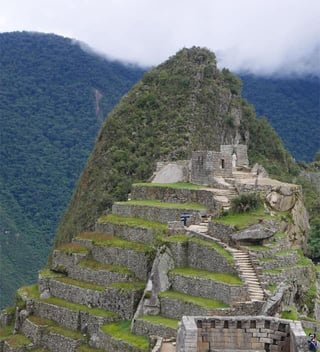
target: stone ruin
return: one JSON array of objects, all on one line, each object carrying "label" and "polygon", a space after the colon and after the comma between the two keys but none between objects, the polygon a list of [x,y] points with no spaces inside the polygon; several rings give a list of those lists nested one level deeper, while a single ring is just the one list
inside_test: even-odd
[{"label": "stone ruin", "polygon": [[180,182],[182,181],[205,185],[212,186],[217,184],[217,178],[226,177],[232,177],[235,170],[240,169],[247,169],[249,165],[247,151],[247,146],[238,144],[238,145],[220,145],[220,151],[194,151],[192,154],[191,160],[187,161],[168,162],[166,163],[161,162],[157,164],[157,171],[152,181],[156,183],[169,182]]}]

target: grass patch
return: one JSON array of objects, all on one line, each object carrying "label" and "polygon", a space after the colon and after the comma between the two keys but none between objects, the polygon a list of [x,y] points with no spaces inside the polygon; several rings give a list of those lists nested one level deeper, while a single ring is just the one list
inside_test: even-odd
[{"label": "grass patch", "polygon": [[82,288],[89,289],[96,291],[103,291],[104,289],[104,287],[102,286],[87,282],[76,280],[68,277],[64,277],[62,278],[57,278],[56,280],[70,285],[75,286]]},{"label": "grass patch", "polygon": [[230,226],[234,226],[239,230],[246,228],[250,226],[258,223],[262,220],[265,220],[273,218],[271,215],[265,213],[263,207],[260,208],[249,212],[243,213],[228,213],[228,214],[217,219],[214,219],[214,221],[220,223]]},{"label": "grass patch", "polygon": [[234,260],[234,259],[231,253],[227,251],[224,247],[213,241],[206,241],[201,239],[195,238],[191,238],[190,241],[204,245],[212,248],[218,253],[222,256],[227,259],[227,261],[231,264],[233,264]]},{"label": "grass patch", "polygon": [[91,308],[85,305],[74,303],[55,297],[51,297],[46,299],[41,299],[41,301],[51,304],[55,305],[69,309],[73,311],[80,311],[88,313],[95,316],[106,317],[113,317],[117,318],[119,316],[115,313],[104,309],[95,308]]},{"label": "grass patch", "polygon": [[134,186],[153,187],[170,188],[177,189],[186,189],[197,190],[202,189],[205,187],[203,185],[199,185],[186,182],[178,182],[176,183],[136,183],[131,186],[136,187]]},{"label": "grass patch", "polygon": [[131,326],[131,321],[122,321],[117,323],[107,324],[101,327],[102,331],[103,331],[109,335],[117,339],[120,339],[137,348],[140,349],[147,351],[149,350],[149,344],[148,339],[147,337],[135,335],[131,333],[130,324]]},{"label": "grass patch", "polygon": [[268,290],[273,293],[276,289],[277,288],[277,284],[272,284],[268,286]]},{"label": "grass patch", "polygon": [[208,208],[198,203],[193,203],[195,202],[189,203],[172,203],[164,202],[157,200],[129,200],[131,201],[120,202],[116,202],[116,204],[126,204],[140,206],[145,206],[163,208],[175,209],[188,210],[208,210]]},{"label": "grass patch", "polygon": [[281,313],[281,318],[285,319],[294,320],[298,320],[298,315],[296,307],[291,306],[289,307],[288,307],[284,310]]},{"label": "grass patch", "polygon": [[36,284],[33,285],[20,287],[17,291],[17,295],[21,298],[23,299],[26,298],[39,297],[38,285]]},{"label": "grass patch", "polygon": [[147,228],[152,230],[155,234],[156,235],[163,234],[167,233],[168,229],[168,225],[155,221],[151,221],[139,218],[131,217],[123,217],[118,215],[112,214],[108,214],[100,217],[97,221],[100,224],[107,223],[111,223],[117,225],[125,225],[131,227]]},{"label": "grass patch", "polygon": [[269,251],[270,249],[271,248],[261,245],[257,245],[251,244],[253,245],[249,245],[243,246],[243,247],[251,251]]},{"label": "grass patch", "polygon": [[123,266],[110,264],[102,263],[92,259],[86,259],[81,261],[76,265],[83,267],[89,268],[93,270],[104,270],[110,272],[114,272],[131,275],[133,276],[133,273],[127,268]]},{"label": "grass patch", "polygon": [[159,294],[159,297],[169,298],[174,299],[188,303],[194,304],[207,309],[228,308],[229,306],[223,302],[221,301],[206,298],[195,296],[188,295],[180,292],[173,291],[169,290],[171,291],[166,291]]},{"label": "grass patch", "polygon": [[87,249],[84,245],[74,242],[70,242],[72,243],[67,243],[62,245],[55,249],[61,251],[69,255],[70,255],[73,253],[88,253],[88,247]]},{"label": "grass patch", "polygon": [[13,327],[13,325],[8,325],[10,326],[0,327],[0,341],[2,341],[6,339],[10,336],[12,335]]},{"label": "grass patch", "polygon": [[113,283],[108,287],[113,288],[120,289],[125,291],[136,290],[144,289],[145,287],[145,283],[141,281],[135,281],[131,282],[119,282]]},{"label": "grass patch", "polygon": [[176,268],[168,272],[174,274],[176,274],[188,277],[199,278],[209,279],[209,280],[221,282],[228,284],[235,285],[243,285],[243,283],[239,277],[238,276],[226,273],[212,272],[204,270],[200,270],[191,268],[187,267],[189,268]]},{"label": "grass patch", "polygon": [[161,316],[157,315],[155,316],[151,315],[153,316],[143,316],[138,318],[141,320],[143,320],[152,323],[169,327],[175,329],[177,329],[179,321],[174,319],[168,318]]},{"label": "grass patch", "polygon": [[266,274],[280,274],[284,268],[280,268],[281,267],[277,268],[264,270],[262,271]]},{"label": "grass patch", "polygon": [[150,246],[147,245],[143,243],[130,241],[115,237],[112,235],[101,233],[83,233],[78,236],[78,238],[83,238],[91,240],[93,244],[102,246],[113,247],[124,248],[140,252],[149,253],[151,250]]},{"label": "grass patch", "polygon": [[14,334],[16,335],[9,336],[6,340],[10,347],[15,348],[21,346],[26,346],[30,344],[31,344],[32,341],[23,335],[19,334]]},{"label": "grass patch", "polygon": [[56,272],[49,269],[44,269],[40,271],[39,270],[39,274],[42,278],[46,278],[53,277],[51,278],[57,277],[61,277],[65,276],[65,274]]}]

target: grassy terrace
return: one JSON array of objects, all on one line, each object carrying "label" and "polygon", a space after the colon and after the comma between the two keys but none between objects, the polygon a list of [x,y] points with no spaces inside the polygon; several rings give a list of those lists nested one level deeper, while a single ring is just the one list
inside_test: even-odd
[{"label": "grassy terrace", "polygon": [[95,284],[83,281],[76,280],[68,277],[63,277],[61,278],[56,278],[56,281],[63,282],[63,283],[78,287],[92,290],[97,291],[104,291],[104,287],[100,285]]},{"label": "grassy terrace", "polygon": [[46,326],[45,331],[49,333],[53,333],[68,337],[72,339],[78,340],[83,339],[83,336],[81,332],[68,329],[59,325],[53,321],[45,318],[43,318],[36,316],[29,316],[28,319],[32,322],[37,325],[44,326]]},{"label": "grassy terrace", "polygon": [[207,210],[208,208],[198,203],[174,203],[162,202],[158,200],[129,200],[131,201],[120,202],[116,202],[116,204],[126,204],[140,206],[145,206],[163,208],[187,210]]},{"label": "grassy terrace", "polygon": [[0,327],[0,342],[7,339],[8,337],[12,335],[13,327],[13,325],[9,325],[11,326]]},{"label": "grassy terrace", "polygon": [[110,272],[116,272],[124,274],[126,274],[134,276],[133,272],[131,271],[126,267],[118,265],[102,263],[92,259],[87,259],[80,261],[77,265],[81,267],[88,268],[94,270],[104,270]]},{"label": "grassy terrace", "polygon": [[124,291],[137,290],[143,290],[145,287],[145,283],[141,281],[134,281],[130,282],[118,282],[110,284],[108,287],[113,288],[120,289]]},{"label": "grassy terrace", "polygon": [[199,185],[186,182],[179,182],[177,183],[137,183],[133,184],[133,187],[137,186],[150,187],[172,188],[175,189],[184,189],[197,190],[202,189],[205,187],[203,185]]},{"label": "grassy terrace", "polygon": [[186,303],[190,303],[196,305],[197,305],[206,309],[228,308],[229,306],[223,302],[222,301],[205,298],[201,297],[188,295],[183,293],[169,290],[161,293],[160,292],[159,297],[161,297],[168,298],[178,300]]},{"label": "grassy terrace", "polygon": [[155,221],[151,221],[139,218],[131,217],[123,217],[118,215],[112,214],[108,214],[100,217],[99,217],[97,221],[99,224],[110,223],[117,225],[125,225],[131,227],[147,228],[150,229],[156,233],[154,234],[163,234],[167,232],[169,227],[165,224]]},{"label": "grassy terrace", "polygon": [[122,340],[135,347],[142,350],[148,351],[149,349],[149,345],[148,338],[146,337],[135,335],[131,333],[130,324],[131,326],[131,321],[122,321],[117,323],[107,324],[101,327],[102,331],[116,339],[118,339]]},{"label": "grassy terrace", "polygon": [[143,320],[154,324],[166,326],[175,329],[177,329],[179,321],[174,319],[163,317],[158,315],[156,316],[151,315],[153,316],[143,316],[138,318],[141,320]]},{"label": "grassy terrace", "polygon": [[231,213],[220,218],[213,220],[216,222],[231,226],[235,226],[239,230],[258,223],[262,220],[272,219],[274,218],[270,215],[265,213],[263,208],[260,208],[253,211],[245,213]]},{"label": "grassy terrace", "polygon": [[187,267],[189,268],[176,268],[168,272],[175,275],[181,275],[181,276],[197,278],[202,278],[214,281],[216,281],[232,285],[243,285],[243,283],[239,277],[238,276],[226,273],[212,272],[204,270],[200,270],[191,268]]},{"label": "grassy terrace", "polygon": [[77,347],[76,351],[79,352],[103,352],[103,350],[94,348],[87,345],[79,345],[81,346]]},{"label": "grassy terrace", "polygon": [[86,239],[91,240],[93,244],[97,245],[114,247],[130,249],[135,251],[147,253],[151,251],[150,246],[144,244],[139,242],[133,242],[119,238],[115,237],[112,235],[103,233],[93,232],[85,232],[76,237],[79,239]]},{"label": "grassy terrace", "polygon": [[119,316],[113,312],[102,309],[96,308],[89,308],[88,306],[74,303],[55,297],[52,297],[44,299],[40,299],[40,297],[37,284],[31,286],[27,286],[20,289],[27,297],[36,299],[37,300],[69,309],[75,311],[79,311],[86,312],[93,315],[97,316],[106,317],[112,317],[116,318]]},{"label": "grassy terrace", "polygon": [[[13,348],[17,348],[21,346],[28,346],[32,341],[23,335],[19,334],[15,334],[10,336],[5,339],[9,345],[9,346]],[[0,342],[2,338],[1,336],[0,340]]]}]

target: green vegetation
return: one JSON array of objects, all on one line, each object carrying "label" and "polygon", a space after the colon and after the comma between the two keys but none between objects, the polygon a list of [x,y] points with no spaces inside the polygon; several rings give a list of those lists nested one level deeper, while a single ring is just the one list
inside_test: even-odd
[{"label": "green vegetation", "polygon": [[116,272],[131,275],[133,276],[133,273],[126,267],[118,265],[114,265],[110,264],[102,263],[92,259],[87,259],[80,261],[77,266],[89,268],[95,270],[105,270],[111,272]]},{"label": "green vegetation", "polygon": [[144,244],[144,243],[128,241],[114,236],[102,233],[97,233],[94,232],[90,233],[83,233],[78,236],[78,238],[85,238],[91,240],[93,244],[98,245],[105,246],[109,246],[130,249],[136,251],[147,253],[151,251],[152,250],[149,246]]},{"label": "green vegetation", "polygon": [[257,193],[243,193],[238,196],[233,198],[231,201],[231,210],[235,213],[245,213],[261,208],[262,204],[262,202],[259,194]]},{"label": "green vegetation", "polygon": [[[257,161],[264,165],[270,165],[273,173],[281,174],[296,171],[294,161],[285,150],[281,141],[266,119],[256,119],[254,109],[240,97],[241,84],[237,78],[228,72],[219,72],[216,68],[215,55],[206,49],[195,48],[183,49],[165,62],[144,75],[142,79],[121,101],[108,116],[99,134],[96,144],[80,179],[69,207],[59,226],[55,245],[70,241],[76,234],[93,226],[98,215],[107,212],[114,202],[127,200],[133,183],[146,182],[152,174],[156,161],[181,160],[189,160],[193,150],[219,149],[220,135],[224,135],[226,140],[238,131],[240,144],[245,142],[250,133],[249,156],[251,164]],[[236,127],[231,109],[241,110],[242,122],[240,128]],[[231,108],[225,114],[219,114],[218,107],[222,104]],[[170,120],[170,129],[166,128]]]},{"label": "green vegetation", "polygon": [[145,283],[141,281],[133,281],[129,282],[118,282],[110,284],[109,287],[112,288],[120,289],[124,291],[137,290],[143,290],[145,287]]},{"label": "green vegetation", "polygon": [[103,291],[104,289],[104,287],[100,285],[95,284],[83,281],[76,280],[69,277],[63,277],[61,278],[56,278],[56,280],[70,285],[75,286],[82,288],[98,291]]},{"label": "green vegetation", "polygon": [[213,241],[207,241],[196,238],[191,238],[190,241],[198,243],[212,248],[222,256],[227,259],[230,264],[233,264],[234,260],[234,259],[231,253],[228,251],[221,245]]},{"label": "green vegetation", "polygon": [[243,285],[243,283],[239,277],[235,275],[226,273],[212,272],[204,270],[202,270],[194,269],[189,267],[187,268],[176,268],[169,271],[169,273],[174,274],[191,277],[198,278],[202,278],[214,281],[222,282],[227,284],[234,285]]},{"label": "green vegetation", "polygon": [[157,315],[158,316],[151,315],[153,316],[148,315],[150,316],[142,316],[138,318],[141,320],[142,320],[150,322],[156,324],[167,326],[172,328],[175,329],[178,327],[178,322],[180,321],[173,319],[164,317]]},{"label": "green vegetation", "polygon": [[180,209],[185,210],[183,209],[192,210],[207,210],[207,207],[197,203],[172,203],[164,202],[157,200],[130,200],[132,201],[121,202],[117,202],[117,204],[127,204],[139,206],[159,207],[162,208],[176,209]]},{"label": "green vegetation", "polygon": [[179,300],[188,303],[194,304],[202,307],[208,309],[226,308],[230,307],[226,304],[220,301],[206,298],[193,296],[178,292],[169,290],[171,291],[166,291],[159,294],[159,297],[164,297]]},{"label": "green vegetation", "polygon": [[103,352],[103,350],[91,347],[87,345],[79,345],[81,346],[77,347],[76,351],[79,352]]},{"label": "green vegetation", "polygon": [[16,348],[20,346],[26,346],[30,344],[31,344],[32,341],[23,335],[19,334],[9,336],[6,340],[7,342],[11,348]]},{"label": "green vegetation", "polygon": [[310,315],[312,316],[314,311],[315,303],[317,295],[317,290],[316,285],[311,285],[305,293],[303,298],[303,302],[305,303],[308,308],[309,314]]},{"label": "green vegetation", "polygon": [[288,307],[286,307],[281,313],[281,318],[285,319],[294,320],[298,320],[298,315],[296,307],[292,306]]},{"label": "green vegetation", "polygon": [[10,336],[12,335],[13,327],[13,325],[8,325],[10,326],[0,327],[0,342],[6,339]]},{"label": "green vegetation", "polygon": [[120,339],[137,348],[147,351],[149,350],[149,345],[148,338],[132,334],[130,330],[130,327],[131,321],[122,321],[117,323],[107,324],[101,327],[102,331],[103,331],[109,335],[117,339]]},{"label": "green vegetation", "polygon": [[177,235],[168,236],[163,238],[163,242],[166,243],[172,242],[173,243],[184,243],[189,241],[190,237],[184,234],[175,234]]},{"label": "green vegetation", "polygon": [[235,226],[239,230],[247,227],[251,225],[256,224],[264,220],[265,219],[271,219],[272,217],[268,214],[266,214],[262,206],[261,208],[251,211],[243,213],[228,213],[220,218],[216,219],[215,217],[214,221],[217,222],[227,225],[231,226]]},{"label": "green vegetation", "polygon": [[107,214],[109,215],[104,215],[98,218],[97,222],[101,224],[106,223],[110,223],[120,225],[125,225],[129,227],[135,227],[150,228],[153,232],[154,230],[155,235],[165,234],[168,230],[168,226],[165,224],[155,221],[151,221],[139,218],[122,217],[114,214]]},{"label": "green vegetation", "polygon": [[35,280],[37,276],[37,272],[46,262],[58,223],[69,201],[78,178],[92,149],[97,133],[106,115],[120,99],[142,75],[143,69],[102,58],[92,52],[84,51],[74,40],[51,34],[13,32],[0,34],[0,76],[1,86],[0,109],[1,139],[0,157],[1,161],[0,196],[0,212],[1,224],[0,243],[1,247],[0,264],[0,309],[13,302],[14,291],[19,287]]}]

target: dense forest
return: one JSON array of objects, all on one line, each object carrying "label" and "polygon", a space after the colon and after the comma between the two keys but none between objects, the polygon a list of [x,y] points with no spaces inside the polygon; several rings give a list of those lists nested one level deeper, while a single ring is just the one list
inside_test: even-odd
[{"label": "dense forest", "polygon": [[[119,100],[143,75],[146,70],[101,58],[80,43],[55,35],[16,32],[0,34],[0,108],[1,130],[0,221],[0,308],[11,302],[16,288],[35,279],[37,271],[46,261],[58,223],[67,206],[77,181],[92,149],[98,131],[105,118]],[[249,76],[243,76],[243,94],[250,103],[256,104],[259,115],[266,115],[297,160],[312,160],[315,153],[320,147],[316,132],[319,127],[319,80],[314,78],[288,79],[277,79]],[[140,152],[149,155],[152,149],[158,156],[167,154],[167,145],[155,145],[152,129],[147,118],[137,125],[137,134],[143,126],[147,126],[146,148],[141,145]],[[116,154],[118,166],[128,172],[139,165],[140,176],[150,172],[150,167],[140,158],[132,158],[129,163],[122,158],[127,158],[123,150]],[[183,127],[185,119],[182,115],[177,121],[172,109],[163,123],[163,130],[178,147],[186,141],[175,136],[175,131],[168,131],[168,121]],[[188,87],[188,79],[162,73],[160,81],[175,82],[175,92]],[[122,197],[129,187],[129,182],[120,180],[119,174],[114,174],[113,180],[118,182],[113,197]],[[241,83],[225,69],[224,78],[236,94],[241,92]],[[153,115],[157,110],[155,97],[140,95],[139,107],[150,106]],[[257,146],[259,154],[272,137],[256,134],[256,140],[265,140]],[[246,104],[244,111],[251,116],[255,110]],[[122,138],[123,146],[131,146],[130,139]],[[177,102],[182,105],[183,93],[176,95]],[[267,120],[262,118],[261,126],[268,125]],[[233,122],[226,116],[227,127]],[[268,127],[268,131],[273,135],[274,131]],[[144,80],[151,79],[147,74]],[[119,124],[118,128],[122,130],[123,126]]]},{"label": "dense forest", "polygon": [[46,261],[58,221],[68,202],[77,179],[93,146],[96,134],[104,118],[123,94],[141,77],[143,70],[134,66],[130,67],[118,62],[107,60],[83,50],[79,44],[69,39],[54,35],[24,33],[0,33],[0,83],[1,152],[0,203],[1,220],[0,229],[0,307],[10,303],[15,288],[27,282],[33,281],[38,268],[42,266]]},{"label": "dense forest", "polygon": [[249,102],[255,106],[258,116],[267,116],[270,122],[282,139],[287,149],[290,151],[297,161],[311,161],[315,159],[316,152],[320,150],[320,77],[259,77],[251,75],[239,75],[243,82],[243,87],[242,94]]}]

